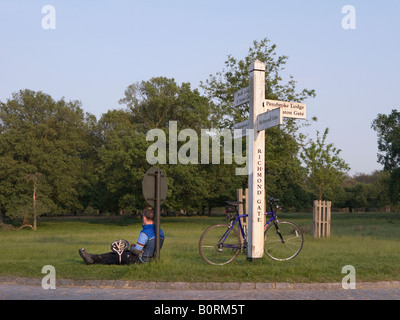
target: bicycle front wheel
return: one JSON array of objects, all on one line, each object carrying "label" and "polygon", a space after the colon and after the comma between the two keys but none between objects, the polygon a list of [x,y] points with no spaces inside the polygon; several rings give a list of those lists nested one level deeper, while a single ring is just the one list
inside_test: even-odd
[{"label": "bicycle front wheel", "polygon": [[295,224],[291,222],[287,221],[275,221],[269,225],[265,231],[264,236],[264,251],[271,259],[279,261],[286,261],[291,259],[297,256],[301,250],[303,245],[303,235],[299,227]]},{"label": "bicycle front wheel", "polygon": [[216,224],[205,230],[199,241],[199,252],[202,258],[206,263],[214,265],[223,265],[232,262],[239,254],[241,250],[239,232],[233,228],[231,229],[229,225],[225,224]]}]

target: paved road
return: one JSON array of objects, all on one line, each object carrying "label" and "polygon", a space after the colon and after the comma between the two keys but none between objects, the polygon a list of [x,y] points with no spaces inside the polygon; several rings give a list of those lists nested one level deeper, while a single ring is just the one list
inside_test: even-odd
[{"label": "paved road", "polygon": [[345,290],[267,290],[169,290],[161,290],[155,289],[151,290],[137,289],[91,288],[84,287],[80,288],[60,288],[45,290],[40,287],[34,286],[2,284],[0,287],[0,300],[78,300],[234,300],[238,299],[249,300],[316,300],[400,300],[400,288],[388,288]]},{"label": "paved road", "polygon": [[376,285],[360,285],[358,289],[350,290],[352,289],[345,290],[338,286],[332,286],[327,288],[322,286],[313,286],[301,289],[292,289],[276,285],[269,289],[258,286],[251,289],[227,289],[223,290],[219,289],[191,289],[182,284],[174,289],[152,289],[146,288],[142,289],[125,287],[105,287],[81,285],[82,286],[63,286],[57,285],[55,289],[43,289],[40,284],[24,283],[0,281],[0,300],[112,300],[237,300],[235,299],[244,300],[400,300],[400,284],[397,282],[380,283]]}]

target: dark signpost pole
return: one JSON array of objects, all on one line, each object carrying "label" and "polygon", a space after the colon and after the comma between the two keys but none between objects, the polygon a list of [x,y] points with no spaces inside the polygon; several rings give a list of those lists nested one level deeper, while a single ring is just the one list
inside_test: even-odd
[{"label": "dark signpost pole", "polygon": [[156,246],[154,258],[158,261],[160,257],[160,225],[161,205],[164,201],[167,195],[168,190],[166,177],[160,169],[152,167],[146,173],[144,177],[142,182],[142,186],[143,194],[148,204],[153,207],[155,214],[156,236]]},{"label": "dark signpost pole", "polygon": [[156,207],[155,205],[156,213],[155,221],[156,225],[156,250],[155,257],[158,261],[160,257],[160,211],[161,191],[161,171],[157,170],[155,174],[155,192],[156,198],[155,196],[156,202]]}]

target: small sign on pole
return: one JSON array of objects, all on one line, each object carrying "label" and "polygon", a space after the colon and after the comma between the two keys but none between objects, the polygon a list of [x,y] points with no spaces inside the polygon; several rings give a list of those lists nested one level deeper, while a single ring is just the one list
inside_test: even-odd
[{"label": "small sign on pole", "polygon": [[250,87],[246,87],[244,88],[243,88],[234,93],[234,105],[235,107],[246,103],[249,103],[250,99]]},{"label": "small sign on pole", "polygon": [[257,119],[258,123],[257,131],[258,130],[259,131],[268,129],[282,124],[283,119],[282,114],[282,110],[281,108],[277,108],[270,111],[259,114]]},{"label": "small sign on pole", "polygon": [[272,100],[265,100],[263,103],[263,109],[267,112],[278,108],[282,110],[282,113],[283,117],[290,118],[302,119],[306,119],[306,103],[291,102]]}]

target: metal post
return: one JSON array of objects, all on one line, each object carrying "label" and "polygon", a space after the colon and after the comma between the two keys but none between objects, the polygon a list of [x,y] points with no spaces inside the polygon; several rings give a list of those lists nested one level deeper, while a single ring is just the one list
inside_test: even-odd
[{"label": "metal post", "polygon": [[159,260],[160,256],[160,211],[161,191],[161,173],[160,171],[156,171],[155,176],[155,206],[156,211],[155,214],[156,234],[156,249],[155,256],[156,260]]}]

